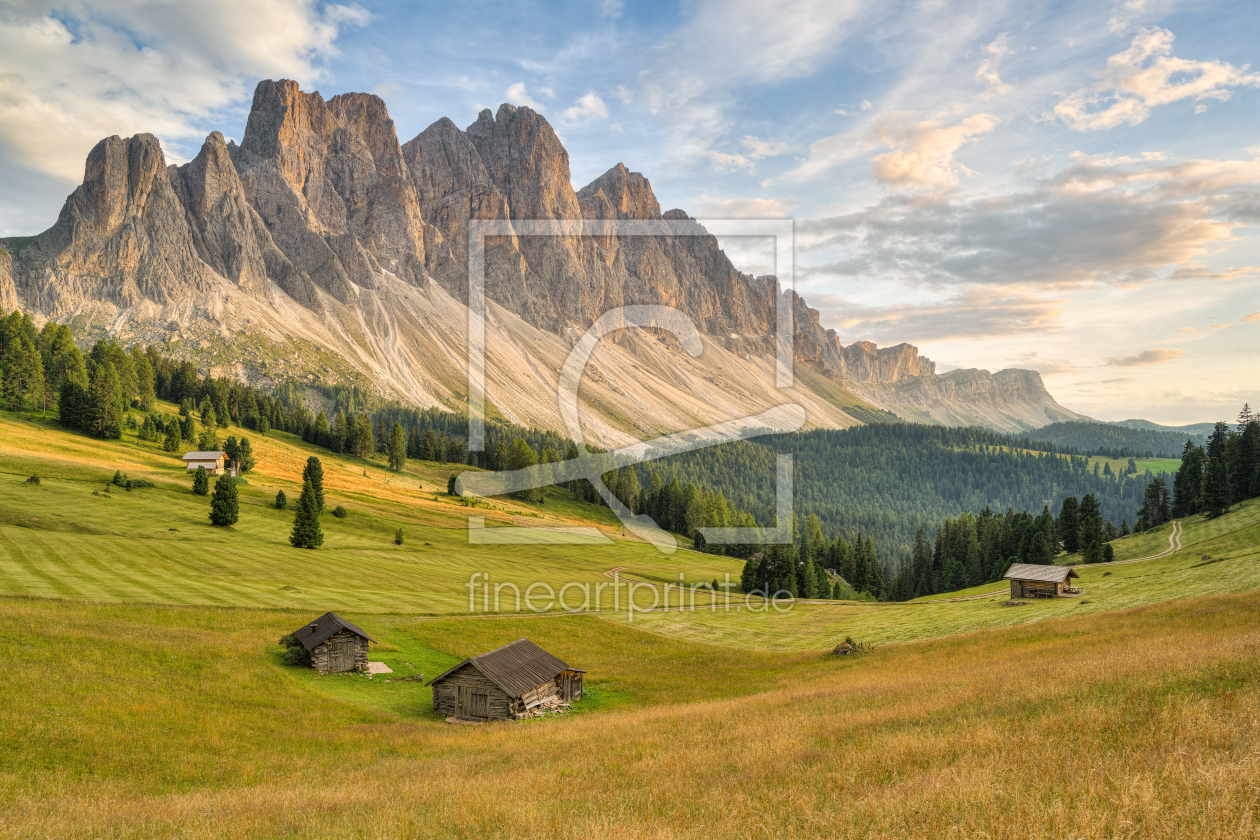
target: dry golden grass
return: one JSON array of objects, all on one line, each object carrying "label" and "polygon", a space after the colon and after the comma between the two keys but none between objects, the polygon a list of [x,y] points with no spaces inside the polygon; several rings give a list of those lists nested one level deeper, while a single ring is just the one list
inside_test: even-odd
[{"label": "dry golden grass", "polygon": [[[0,837],[392,838],[433,837],[673,838],[754,837],[1218,838],[1256,836],[1260,791],[1260,592],[1202,598],[879,649],[855,661],[829,661],[832,672],[797,688],[787,672],[780,688],[758,695],[518,724],[461,727],[376,716],[300,691],[250,651],[244,635],[197,617],[190,641],[180,642],[180,609],[165,608],[142,655],[159,645],[216,645],[221,661],[207,668],[207,677],[230,675],[229,696],[257,683],[257,703],[273,720],[273,731],[256,731],[238,701],[203,720],[186,720],[181,710],[196,704],[174,692],[132,709],[132,726],[121,729],[112,751],[178,770],[184,750],[188,767],[157,786],[147,773],[121,774],[106,754],[98,777],[80,751],[27,776],[9,762]],[[36,749],[24,739],[8,742],[10,761]],[[60,681],[47,672],[40,688],[55,699]],[[179,680],[182,691],[195,690],[195,674]]]}]

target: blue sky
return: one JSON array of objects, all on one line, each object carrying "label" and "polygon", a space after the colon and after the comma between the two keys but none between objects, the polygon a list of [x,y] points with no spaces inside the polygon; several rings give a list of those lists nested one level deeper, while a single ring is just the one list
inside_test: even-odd
[{"label": "blue sky", "polygon": [[[576,188],[620,161],[648,176],[662,204],[702,217],[790,217],[797,220],[798,289],[845,341],[912,342],[941,367],[1033,367],[1063,404],[1100,418],[1189,422],[1233,416],[1243,401],[1260,402],[1260,301],[1256,228],[1260,213],[1260,41],[1254,3],[1184,3],[1132,0],[1114,3],[768,2],[616,3],[322,4],[297,0],[230,0],[205,4],[133,0],[123,3],[18,3],[0,11],[0,235],[31,233],[47,228],[80,176],[86,151],[104,135],[152,131],[175,162],[190,158],[211,129],[239,139],[257,79],[286,76],[325,94],[369,90],[385,99],[404,142],[443,115],[467,126],[481,109],[506,101],[533,106],[552,122],[568,150]],[[749,270],[764,270],[759,243],[730,241],[727,251]]]}]

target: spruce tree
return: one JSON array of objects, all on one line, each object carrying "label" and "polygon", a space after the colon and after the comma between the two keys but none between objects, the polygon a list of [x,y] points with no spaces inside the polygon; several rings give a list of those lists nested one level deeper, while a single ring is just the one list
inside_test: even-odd
[{"label": "spruce tree", "polygon": [[403,545],[404,541],[404,536],[403,531],[400,526],[396,531],[394,537],[394,544],[399,545]]},{"label": "spruce tree", "polygon": [[1079,533],[1078,500],[1074,497],[1068,497],[1063,501],[1058,519],[1058,527],[1059,539],[1063,543],[1064,549],[1068,554],[1075,553],[1079,550]]},{"label": "spruce tree", "polygon": [[287,507],[287,497],[283,490],[279,490],[276,495],[275,500],[275,508],[282,510]]},{"label": "spruce tree", "polygon": [[167,431],[163,442],[162,449],[168,452],[175,452],[181,449],[183,444],[182,439],[182,432],[180,424],[176,421],[168,422]]},{"label": "spruce tree", "polygon": [[316,504],[317,513],[322,513],[324,508],[323,475],[322,465],[318,457],[310,456],[303,471],[303,479],[304,483],[310,482]]},{"label": "spruce tree", "polygon": [[406,445],[404,432],[401,423],[395,422],[389,435],[388,456],[389,469],[398,472],[404,468],[406,460]]},{"label": "spruce tree", "polygon": [[257,465],[257,461],[252,452],[252,446],[247,438],[241,437],[239,444],[239,467],[242,472],[247,472],[253,469]]},{"label": "spruce tree", "polygon": [[1222,422],[1217,422],[1208,442],[1206,463],[1204,469],[1201,498],[1202,508],[1209,516],[1215,517],[1224,513],[1232,503],[1231,494],[1231,485],[1226,456],[1227,441],[1229,434],[1228,426]]},{"label": "spruce tree", "polygon": [[1083,552],[1096,543],[1100,545],[1104,542],[1102,523],[1098,498],[1093,494],[1087,494],[1081,498],[1078,514],[1079,521],[1078,528],[1078,550]]},{"label": "spruce tree", "polygon": [[294,523],[290,537],[290,542],[294,547],[314,549],[323,544],[323,535],[319,522],[319,504],[310,478],[304,480],[303,488],[298,504]]},{"label": "spruce tree", "polygon": [[235,478],[225,473],[219,477],[215,485],[215,489],[211,496],[210,520],[213,525],[220,526],[229,526],[235,524],[239,517],[239,507],[238,490]]},{"label": "spruce tree", "polygon": [[194,494],[204,496],[209,492],[208,474],[204,467],[198,466],[194,474],[193,486],[192,490]]}]

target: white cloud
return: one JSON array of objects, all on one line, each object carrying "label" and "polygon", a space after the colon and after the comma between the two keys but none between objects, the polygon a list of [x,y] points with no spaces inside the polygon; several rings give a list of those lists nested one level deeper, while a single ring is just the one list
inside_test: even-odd
[{"label": "white cloud", "polygon": [[1012,87],[1001,79],[993,62],[986,59],[977,69],[975,76],[976,80],[986,85],[987,89],[981,94],[981,98],[986,100],[1011,92]]},{"label": "white cloud", "polygon": [[863,100],[860,106],[860,108],[863,112],[871,110],[874,106],[867,100]]},{"label": "white cloud", "polygon": [[614,95],[624,104],[631,104],[634,100],[634,92],[622,85],[618,85],[614,91]]},{"label": "white cloud", "polygon": [[946,125],[938,118],[916,121],[912,113],[894,113],[876,122],[873,133],[880,143],[891,147],[891,151],[872,159],[874,177],[881,182],[895,186],[909,186],[935,188],[956,184],[960,175],[973,174],[968,168],[954,160],[954,153],[965,144],[993,131],[1000,121],[990,114],[974,114],[953,125]]},{"label": "white cloud", "polygon": [[614,18],[620,18],[623,12],[624,4],[621,0],[602,0],[601,7],[601,12],[605,17]]},{"label": "white cloud", "polygon": [[204,123],[247,101],[258,78],[294,78],[307,87],[325,77],[324,61],[337,54],[335,42],[343,27],[364,25],[371,16],[357,5],[317,5],[310,0],[224,0],[178,3],[149,0],[100,4],[45,2],[8,5],[0,23],[0,166],[26,168],[71,181],[80,180],[87,152],[104,136],[149,132],[158,135],[173,160],[179,161],[182,143],[199,145],[206,132]]},{"label": "white cloud", "polygon": [[750,135],[742,135],[741,140],[741,145],[748,150],[748,157],[754,161],[762,158],[778,156],[790,151],[792,147],[786,143],[765,141]]},{"label": "white cloud", "polygon": [[1196,61],[1181,59],[1171,56],[1174,34],[1164,28],[1142,28],[1133,38],[1128,49],[1109,58],[1105,69],[1098,73],[1096,82],[1064,97],[1053,109],[1053,114],[1075,131],[1088,131],[1112,128],[1125,124],[1136,125],[1148,118],[1153,107],[1186,99],[1227,101],[1231,96],[1230,87],[1260,85],[1260,74],[1248,73],[1249,66],[1238,67],[1218,61]]},{"label": "white cloud", "polygon": [[1126,367],[1147,366],[1161,364],[1176,360],[1185,355],[1184,349],[1170,349],[1156,348],[1143,351],[1135,355],[1124,357],[1106,357],[1106,363],[1110,366]]},{"label": "white cloud", "polygon": [[504,96],[507,101],[515,105],[529,107],[535,110],[541,110],[542,106],[530,96],[524,82],[518,82],[509,86],[504,92]]},{"label": "white cloud", "polygon": [[991,42],[984,47],[984,51],[994,56],[999,58],[1006,55],[1014,54],[1014,50],[1010,46],[1010,36],[1008,32],[1004,32],[999,35]]},{"label": "white cloud", "polygon": [[573,105],[565,110],[562,114],[562,118],[568,122],[582,122],[594,120],[607,119],[609,114],[606,104],[599,96],[591,91],[576,100]]},{"label": "white cloud", "polygon": [[748,156],[736,153],[728,153],[715,150],[708,150],[703,152],[703,156],[714,162],[720,171],[732,171],[743,168],[751,171],[753,163]]}]

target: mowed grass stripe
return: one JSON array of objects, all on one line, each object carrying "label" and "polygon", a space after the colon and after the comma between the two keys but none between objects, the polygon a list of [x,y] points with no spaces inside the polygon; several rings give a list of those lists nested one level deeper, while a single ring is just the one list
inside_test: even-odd
[{"label": "mowed grass stripe", "polygon": [[89,597],[86,593],[69,583],[64,577],[46,571],[45,566],[58,564],[59,553],[47,551],[41,552],[44,556],[39,559],[30,558],[18,542],[18,536],[25,545],[35,541],[31,539],[37,532],[27,529],[0,527],[0,547],[9,558],[10,568],[18,572],[25,582],[22,586],[23,594],[70,598],[82,598]]}]

